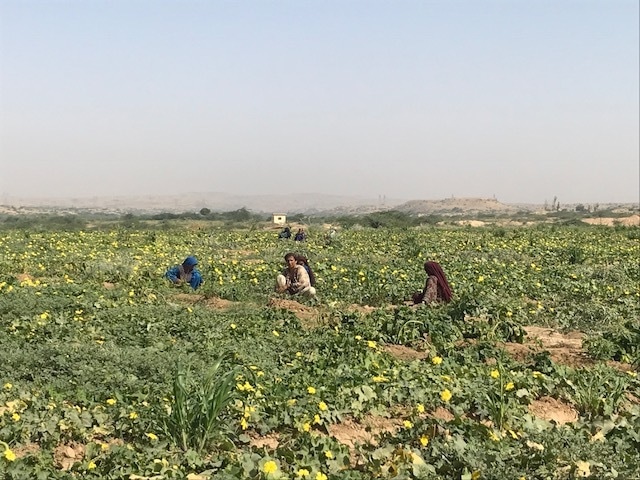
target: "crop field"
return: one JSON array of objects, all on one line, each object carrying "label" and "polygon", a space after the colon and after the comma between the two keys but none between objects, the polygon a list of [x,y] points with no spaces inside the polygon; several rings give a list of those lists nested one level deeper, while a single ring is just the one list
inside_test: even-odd
[{"label": "crop field", "polygon": [[[511,228],[348,229],[329,242],[321,230],[311,229],[307,242],[279,241],[274,230],[232,230],[179,223],[133,228],[99,226],[79,230],[0,229],[0,479],[285,479],[320,480],[413,479],[640,479],[640,232],[638,227],[596,227],[546,226]],[[317,278],[317,299],[302,299],[273,293],[274,281],[288,250],[306,254]],[[408,306],[406,300],[424,285],[424,261],[440,262],[452,286],[454,301],[442,306]],[[196,255],[206,284],[197,290],[169,285],[162,274],[188,255]]]}]

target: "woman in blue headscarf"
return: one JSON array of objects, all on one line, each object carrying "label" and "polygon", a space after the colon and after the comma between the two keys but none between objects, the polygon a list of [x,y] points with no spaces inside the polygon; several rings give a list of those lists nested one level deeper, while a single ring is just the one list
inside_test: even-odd
[{"label": "woman in blue headscarf", "polygon": [[188,256],[181,265],[176,265],[172,267],[165,273],[165,277],[169,279],[174,285],[181,285],[187,282],[194,290],[204,283],[200,272],[195,267],[198,263],[197,259],[193,256]]}]

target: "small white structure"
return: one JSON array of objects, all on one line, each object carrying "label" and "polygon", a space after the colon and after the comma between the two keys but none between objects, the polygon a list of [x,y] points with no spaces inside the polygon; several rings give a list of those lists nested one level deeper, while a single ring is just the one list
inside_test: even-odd
[{"label": "small white structure", "polygon": [[277,225],[285,225],[286,223],[286,214],[278,213],[274,213],[273,216],[273,223]]}]

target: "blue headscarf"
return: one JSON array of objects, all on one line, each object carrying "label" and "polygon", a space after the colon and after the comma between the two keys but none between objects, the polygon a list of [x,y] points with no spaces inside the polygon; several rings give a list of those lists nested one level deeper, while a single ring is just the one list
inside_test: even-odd
[{"label": "blue headscarf", "polygon": [[197,259],[193,256],[189,256],[184,260],[183,265],[184,266],[194,266],[198,264],[198,263]]}]

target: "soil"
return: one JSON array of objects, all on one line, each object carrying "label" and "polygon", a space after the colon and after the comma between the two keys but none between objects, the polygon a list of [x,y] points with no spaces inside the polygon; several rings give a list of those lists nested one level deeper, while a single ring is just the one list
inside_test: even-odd
[{"label": "soil", "polygon": [[590,365],[596,363],[586,355],[582,348],[582,342],[584,335],[580,332],[575,331],[564,334],[558,332],[550,328],[531,326],[523,327],[527,334],[525,343],[521,344],[508,342],[503,344],[506,351],[514,358],[520,362],[535,354],[544,351],[548,351],[552,360],[557,363],[575,367]]},{"label": "soil", "polygon": [[17,281],[20,282],[29,281],[33,282],[35,279],[34,277],[30,275],[25,273],[21,273],[16,276]]},{"label": "soil", "polygon": [[217,309],[225,310],[231,308],[234,304],[234,302],[216,297],[208,297],[208,298],[203,295],[195,294],[181,293],[173,296],[172,295],[172,299],[184,303],[194,304],[198,303],[202,303],[210,308]]},{"label": "soil", "polygon": [[329,434],[334,437],[341,443],[352,449],[356,443],[377,445],[376,436],[382,433],[392,433],[398,430],[402,422],[397,419],[393,419],[372,415],[368,415],[359,423],[350,418],[346,418],[343,422],[336,424],[328,425]]},{"label": "soil", "polygon": [[537,417],[548,421],[552,421],[560,425],[577,421],[579,415],[578,414],[577,410],[570,405],[552,397],[542,397],[536,400],[532,401],[528,407],[529,412],[533,415]]},{"label": "soil", "polygon": [[17,447],[13,450],[17,458],[22,458],[27,456],[36,455],[40,452],[41,448],[38,444],[32,443],[28,443],[28,444]]},{"label": "soil", "polygon": [[616,226],[614,225],[631,226],[640,226],[640,215],[631,215],[633,216],[618,218],[588,218],[582,219],[583,222],[588,224],[595,225]]},{"label": "soil", "polygon": [[400,360],[407,361],[420,360],[428,358],[429,356],[428,352],[420,351],[401,345],[385,345],[381,347],[381,349],[392,356]]},{"label": "soil", "polygon": [[54,450],[54,461],[57,467],[65,471],[70,470],[75,463],[83,460],[85,452],[85,446],[75,442],[68,444],[59,444]]},{"label": "soil", "polygon": [[275,433],[271,433],[264,436],[252,436],[250,441],[250,445],[259,448],[266,448],[270,450],[274,450],[278,447],[279,443],[279,436]]},{"label": "soil", "polygon": [[447,422],[451,421],[455,419],[455,416],[448,410],[442,407],[438,407],[433,411],[427,415],[433,418],[441,420]]},{"label": "soil", "polygon": [[270,298],[268,304],[271,307],[285,309],[293,313],[302,321],[307,321],[319,318],[319,313],[317,309],[302,304],[290,299],[276,298]]}]

